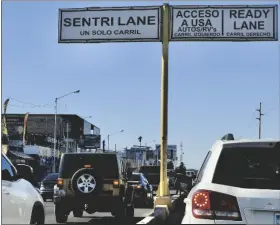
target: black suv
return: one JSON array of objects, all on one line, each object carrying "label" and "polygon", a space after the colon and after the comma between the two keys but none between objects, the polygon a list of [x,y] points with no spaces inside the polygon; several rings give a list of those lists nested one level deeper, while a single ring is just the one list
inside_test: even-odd
[{"label": "black suv", "polygon": [[57,223],[66,223],[69,214],[72,210],[74,217],[82,217],[84,211],[90,214],[97,212],[111,212],[113,216],[121,218],[124,217],[134,217],[134,187],[127,185],[127,181],[131,174],[127,172],[126,164],[125,160],[121,158],[115,153],[68,153],[63,155],[60,163],[59,172],[57,183],[57,187],[54,192],[55,214]]}]

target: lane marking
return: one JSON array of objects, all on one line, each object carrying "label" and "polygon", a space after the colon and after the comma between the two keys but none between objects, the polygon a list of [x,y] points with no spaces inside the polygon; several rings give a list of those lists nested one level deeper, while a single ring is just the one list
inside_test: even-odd
[{"label": "lane marking", "polygon": [[138,222],[137,224],[147,224],[151,222],[154,218],[154,217],[149,216],[145,218]]}]

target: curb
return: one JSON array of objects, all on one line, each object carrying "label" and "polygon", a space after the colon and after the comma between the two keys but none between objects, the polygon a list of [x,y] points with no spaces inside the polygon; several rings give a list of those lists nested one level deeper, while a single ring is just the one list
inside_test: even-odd
[{"label": "curb", "polygon": [[[157,215],[158,216],[154,216],[154,213],[146,217],[137,223],[138,224],[158,224],[165,223],[163,222],[167,219],[168,215],[166,215],[166,211],[162,211],[162,213]],[[175,210],[176,206],[180,200],[182,200],[186,197],[184,193],[177,198],[172,200],[170,210],[171,211],[167,213],[170,214]]]}]

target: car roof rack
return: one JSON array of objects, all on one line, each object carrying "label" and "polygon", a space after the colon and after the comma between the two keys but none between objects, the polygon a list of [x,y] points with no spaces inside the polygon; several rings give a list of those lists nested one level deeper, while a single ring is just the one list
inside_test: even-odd
[{"label": "car roof rack", "polygon": [[233,134],[231,133],[229,133],[225,135],[220,139],[223,141],[230,141],[235,140]]}]

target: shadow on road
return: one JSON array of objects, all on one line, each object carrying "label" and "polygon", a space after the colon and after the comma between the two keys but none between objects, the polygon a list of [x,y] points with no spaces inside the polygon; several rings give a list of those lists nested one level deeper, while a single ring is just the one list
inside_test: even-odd
[{"label": "shadow on road", "polygon": [[92,219],[88,222],[91,223],[104,224],[113,224],[111,225],[120,224],[135,224],[144,218],[145,217],[137,217],[121,219],[117,219],[113,217],[88,217]]},{"label": "shadow on road", "polygon": [[[87,222],[78,222],[78,224],[90,224],[107,225],[125,224],[135,224],[144,218],[145,217],[140,217],[126,218],[121,220],[113,217],[104,217],[86,216],[81,217],[87,219],[91,219]],[[68,222],[65,224],[77,224],[77,222]]]}]

